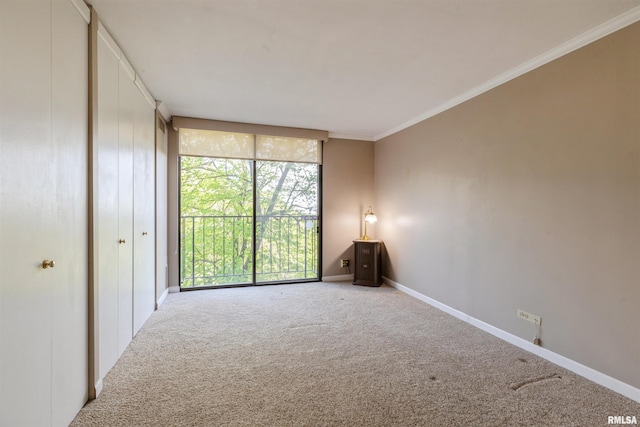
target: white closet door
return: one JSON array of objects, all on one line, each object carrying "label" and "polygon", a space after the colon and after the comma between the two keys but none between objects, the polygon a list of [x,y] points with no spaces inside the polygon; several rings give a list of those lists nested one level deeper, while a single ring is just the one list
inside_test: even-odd
[{"label": "white closet door", "polygon": [[51,291],[54,268],[43,270],[40,266],[44,259],[55,259],[50,231],[52,226],[51,144],[51,18],[48,0],[36,1],[0,1],[0,56],[3,62],[0,77],[0,287],[0,425],[46,425],[50,423],[51,405]]},{"label": "white closet door", "polygon": [[97,256],[97,282],[96,290],[98,299],[97,318],[97,380],[100,382],[119,358],[119,328],[118,287],[119,273],[118,268],[120,240],[119,229],[118,191],[119,183],[118,179],[119,157],[118,151],[119,125],[119,59],[99,34],[98,40],[98,141],[94,145],[94,153],[97,157],[96,168],[94,172],[94,204],[93,208],[95,249]]},{"label": "white closet door", "polygon": [[[154,309],[153,276],[154,272],[153,179],[154,107],[147,102],[135,83],[135,74],[119,49],[101,26],[98,32],[97,84],[98,98],[98,140],[93,151],[98,155],[94,181],[94,244],[97,248],[95,263],[99,266],[95,276],[98,297],[96,345],[98,351],[95,387],[99,390],[101,381],[117,361],[131,341],[134,335],[148,317],[148,308]],[[134,276],[140,284],[134,288]],[[145,212],[150,210],[152,214],[150,220]],[[151,276],[144,272],[149,269],[150,264]],[[141,214],[136,218],[136,207]],[[140,261],[134,263],[134,256]],[[150,155],[147,147],[151,144]],[[150,244],[151,250],[145,248]]]},{"label": "white closet door", "polygon": [[119,185],[118,208],[118,232],[122,243],[119,245],[118,278],[118,301],[119,313],[118,317],[119,339],[119,356],[123,353],[133,337],[133,248],[134,244],[133,233],[133,143],[135,111],[134,107],[135,97],[138,90],[127,70],[121,63],[119,69],[119,137],[118,154],[119,158],[118,181]]},{"label": "white closet door", "polygon": [[88,271],[87,238],[87,204],[88,148],[87,144],[88,122],[87,100],[88,96],[88,67],[87,24],[69,0],[54,0],[51,7],[53,27],[51,39],[52,51],[52,139],[53,150],[51,160],[54,190],[52,235],[56,265],[51,271],[55,284],[51,287],[52,317],[52,426],[67,426],[88,399],[88,372],[87,341],[88,334],[87,311],[88,292],[87,281]]},{"label": "white closet door", "polygon": [[167,225],[168,218],[167,208],[168,204],[167,199],[168,190],[167,171],[167,155],[168,149],[167,145],[166,125],[158,115],[156,126],[155,174],[156,202],[155,224],[156,230],[156,303],[162,298],[168,287],[168,259],[167,250],[168,246]]},{"label": "white closet door", "polygon": [[[87,67],[87,25],[68,0],[30,0],[26,1],[0,1],[0,56],[3,62],[0,77],[0,242],[0,425],[67,425],[86,401],[87,391]],[[55,261],[47,269],[42,267],[44,260]]]},{"label": "white closet door", "polygon": [[134,161],[133,165],[134,177],[134,258],[133,333],[136,334],[155,309],[155,190],[154,186],[155,166],[154,152],[155,146],[155,110],[139,90],[135,96],[134,145]]}]

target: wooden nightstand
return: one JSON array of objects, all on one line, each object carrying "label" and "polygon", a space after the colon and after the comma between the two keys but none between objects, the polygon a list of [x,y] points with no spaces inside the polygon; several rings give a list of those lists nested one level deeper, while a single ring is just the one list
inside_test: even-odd
[{"label": "wooden nightstand", "polygon": [[353,285],[378,286],[382,285],[381,264],[381,240],[354,240],[355,265]]}]

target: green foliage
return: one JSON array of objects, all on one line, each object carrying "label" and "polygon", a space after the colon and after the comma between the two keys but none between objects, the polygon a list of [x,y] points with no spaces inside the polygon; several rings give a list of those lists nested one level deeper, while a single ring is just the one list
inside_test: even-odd
[{"label": "green foliage", "polygon": [[193,157],[181,157],[180,207],[181,281],[183,287],[246,283],[252,283],[253,257],[253,175],[255,163],[256,201],[255,221],[256,282],[317,278],[318,252],[318,165],[293,163]]}]

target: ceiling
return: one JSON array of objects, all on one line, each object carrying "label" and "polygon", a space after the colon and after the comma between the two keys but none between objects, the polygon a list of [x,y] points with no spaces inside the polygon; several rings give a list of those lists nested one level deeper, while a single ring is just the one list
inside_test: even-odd
[{"label": "ceiling", "polygon": [[640,0],[88,0],[155,98],[161,101],[164,114],[230,121],[328,130],[332,136],[376,140],[439,112],[570,51],[640,19]]}]

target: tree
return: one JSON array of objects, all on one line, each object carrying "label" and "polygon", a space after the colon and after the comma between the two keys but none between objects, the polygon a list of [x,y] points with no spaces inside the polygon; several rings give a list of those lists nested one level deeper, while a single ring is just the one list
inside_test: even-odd
[{"label": "tree", "polygon": [[207,158],[201,157],[181,157],[180,213],[181,217],[181,281],[190,278],[188,282],[190,286],[215,285],[220,281],[246,283],[252,281],[253,257],[253,172],[255,166],[256,178],[256,233],[255,246],[258,281],[286,280],[310,277],[317,271],[318,166],[314,164]]}]

